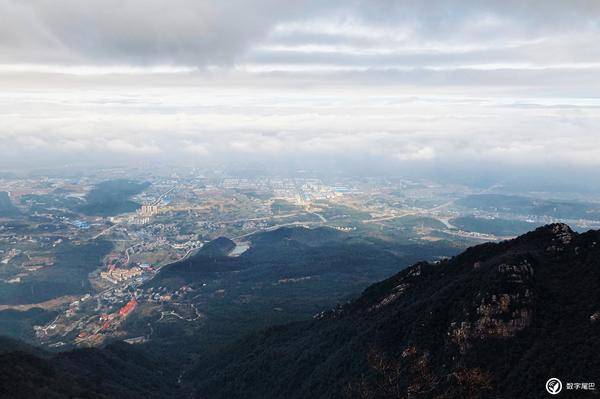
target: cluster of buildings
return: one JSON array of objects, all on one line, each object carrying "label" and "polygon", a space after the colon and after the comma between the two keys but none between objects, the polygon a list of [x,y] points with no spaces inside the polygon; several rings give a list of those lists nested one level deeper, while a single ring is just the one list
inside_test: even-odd
[{"label": "cluster of buildings", "polygon": [[72,223],[72,225],[79,229],[84,230],[86,230],[90,228],[90,223],[86,221],[80,220],[74,220]]},{"label": "cluster of buildings", "polygon": [[120,309],[118,313],[121,318],[125,318],[132,312],[134,311],[138,303],[136,299],[132,298],[127,304]]},{"label": "cluster of buildings", "polygon": [[142,268],[135,266],[129,269],[121,268],[117,268],[112,266],[106,271],[100,272],[100,277],[114,284],[137,277],[142,275],[143,271]]},{"label": "cluster of buildings", "polygon": [[133,298],[117,311],[117,312],[108,314],[106,313],[100,315],[99,319],[99,323],[90,323],[83,329],[79,333],[74,341],[78,344],[88,343],[92,345],[96,345],[104,340],[104,336],[103,333],[113,330],[121,323],[134,311],[138,304],[136,299]]},{"label": "cluster of buildings", "polygon": [[148,217],[156,215],[159,211],[159,209],[158,205],[142,205],[138,212],[141,216]]}]

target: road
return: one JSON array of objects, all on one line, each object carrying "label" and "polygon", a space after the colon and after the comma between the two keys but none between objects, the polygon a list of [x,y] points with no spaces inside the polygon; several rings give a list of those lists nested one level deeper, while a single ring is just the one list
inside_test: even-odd
[{"label": "road", "polygon": [[231,240],[237,240],[246,237],[250,236],[257,233],[262,232],[272,231],[282,227],[295,226],[315,225],[319,225],[327,227],[336,228],[333,226],[329,226],[324,224],[324,223],[320,221],[318,222],[293,222],[276,225],[268,227],[269,228],[260,229],[231,238]]},{"label": "road", "polygon": [[[447,202],[443,204],[433,207],[433,208],[409,211],[403,213],[377,218],[365,220],[361,221],[364,223],[373,223],[390,220],[401,218],[406,216],[419,215],[427,215],[434,212],[441,210],[453,204],[457,199],[452,200]],[[443,220],[442,223],[447,224],[443,222]]]},{"label": "road", "polygon": [[238,219],[223,221],[219,223],[226,224],[230,224],[246,222],[257,221],[261,221],[273,219],[279,219],[296,216],[302,213],[300,212],[296,212],[292,213],[277,215],[273,215],[261,217],[253,218]]},{"label": "road", "polygon": [[120,223],[116,223],[102,231],[93,237],[92,236],[92,240],[98,239],[101,236],[105,234],[117,226]]},{"label": "road", "polygon": [[200,248],[190,248],[186,253],[185,255],[175,261],[176,262],[182,261],[183,260],[190,256],[190,254],[195,250]]},{"label": "road", "polygon": [[318,213],[311,211],[307,209],[306,208],[306,212],[313,215],[317,216],[324,224],[325,222],[326,224],[327,220],[325,217]]},{"label": "road", "polygon": [[168,190],[160,195],[154,202],[149,205],[154,206],[155,206],[159,204],[162,199],[167,195],[176,189],[177,186],[173,186]]},{"label": "road", "polygon": [[138,243],[128,247],[125,251],[126,257],[127,257],[126,261],[126,265],[129,265],[130,261],[130,257],[129,252],[131,250],[137,246],[139,246],[143,244],[144,243]]}]

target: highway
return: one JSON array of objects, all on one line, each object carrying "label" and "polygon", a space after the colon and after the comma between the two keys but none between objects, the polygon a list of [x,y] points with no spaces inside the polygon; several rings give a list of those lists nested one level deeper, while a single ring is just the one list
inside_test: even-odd
[{"label": "highway", "polygon": [[155,206],[159,204],[162,199],[167,195],[176,189],[177,186],[173,186],[168,190],[160,195],[154,202],[149,205],[154,206]]},{"label": "highway", "polygon": [[101,236],[105,234],[117,226],[120,223],[116,223],[102,231],[93,237],[92,236],[92,240],[98,239]]},{"label": "highway", "polygon": [[373,223],[390,220],[401,218],[406,216],[419,215],[427,215],[434,212],[441,210],[453,204],[457,199],[452,200],[445,203],[429,209],[425,209],[419,210],[409,211],[398,214],[371,219],[361,221],[364,223]]},{"label": "highway", "polygon": [[320,221],[316,222],[301,222],[293,222],[276,225],[268,227],[269,228],[260,229],[231,238],[231,240],[236,240],[250,236],[257,233],[262,232],[272,231],[282,227],[297,226],[314,225],[318,225],[332,228],[336,228],[333,226],[329,226]]}]

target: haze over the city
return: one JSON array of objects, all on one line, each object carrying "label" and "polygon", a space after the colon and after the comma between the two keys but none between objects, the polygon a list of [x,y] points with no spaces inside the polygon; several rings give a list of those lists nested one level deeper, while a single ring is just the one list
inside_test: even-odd
[{"label": "haze over the city", "polygon": [[500,176],[506,171],[535,178],[593,181],[590,172],[600,164],[600,138],[598,134],[600,71],[600,2],[583,0],[525,1],[272,1],[127,1],[0,1],[0,140],[0,168],[9,170],[70,165],[109,165],[160,161],[208,165],[240,162],[355,171],[418,171],[441,176]]}]

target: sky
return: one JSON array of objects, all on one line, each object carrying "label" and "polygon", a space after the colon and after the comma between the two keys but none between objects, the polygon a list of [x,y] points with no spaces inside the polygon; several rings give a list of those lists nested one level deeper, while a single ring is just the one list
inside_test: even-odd
[{"label": "sky", "polygon": [[218,162],[258,162],[301,165],[347,165],[365,169],[457,171],[534,170],[547,176],[564,171],[588,175],[600,165],[600,1],[594,0],[345,0],[312,1],[304,0],[0,0],[0,168],[7,169],[93,162],[107,165],[151,160],[208,165]]}]

